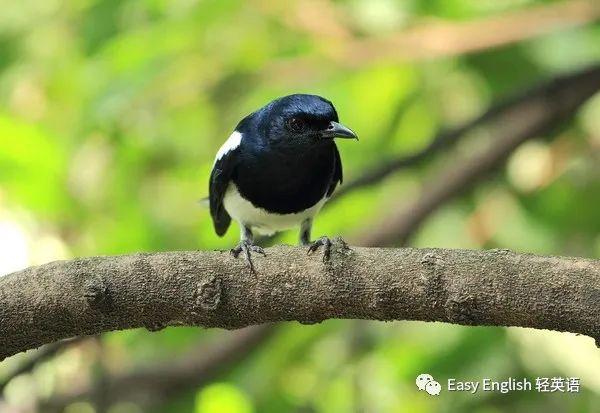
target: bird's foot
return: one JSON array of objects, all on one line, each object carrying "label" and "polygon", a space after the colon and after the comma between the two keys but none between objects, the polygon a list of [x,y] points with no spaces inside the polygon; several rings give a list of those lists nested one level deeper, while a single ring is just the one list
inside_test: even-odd
[{"label": "bird's foot", "polygon": [[323,246],[323,263],[328,262],[331,254],[331,250],[332,242],[327,236],[323,236],[311,243],[306,254],[309,255],[315,251],[320,247]]},{"label": "bird's foot", "polygon": [[230,253],[236,258],[243,252],[250,269],[253,274],[257,273],[256,272],[253,263],[251,259],[251,253],[255,252],[264,256],[266,256],[264,249],[259,246],[255,245],[248,241],[243,240],[236,247],[230,250]]}]

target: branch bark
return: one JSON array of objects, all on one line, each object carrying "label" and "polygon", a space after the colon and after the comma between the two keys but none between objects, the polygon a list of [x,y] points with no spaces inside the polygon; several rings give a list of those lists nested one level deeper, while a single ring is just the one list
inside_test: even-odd
[{"label": "branch bark", "polygon": [[315,323],[330,318],[442,321],[459,324],[518,326],[568,331],[600,339],[600,261],[580,258],[546,257],[512,253],[504,250],[482,251],[432,249],[405,249],[347,248],[343,242],[336,241],[331,262],[325,265],[318,257],[307,256],[303,248],[283,246],[269,248],[267,258],[254,257],[258,275],[252,276],[243,260],[236,260],[224,252],[179,252],[86,258],[52,263],[23,270],[0,278],[0,360],[22,351],[72,336],[97,334],[105,331],[142,327],[155,330],[170,325],[188,325],[234,329],[267,322],[297,320],[302,323]]}]

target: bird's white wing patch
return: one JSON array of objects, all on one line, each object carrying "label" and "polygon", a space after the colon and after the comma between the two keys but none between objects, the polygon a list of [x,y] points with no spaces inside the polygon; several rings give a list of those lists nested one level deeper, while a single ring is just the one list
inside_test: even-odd
[{"label": "bird's white wing patch", "polygon": [[242,134],[238,131],[234,131],[227,140],[220,148],[217,153],[215,159],[215,164],[219,160],[229,152],[239,147],[242,138]]}]

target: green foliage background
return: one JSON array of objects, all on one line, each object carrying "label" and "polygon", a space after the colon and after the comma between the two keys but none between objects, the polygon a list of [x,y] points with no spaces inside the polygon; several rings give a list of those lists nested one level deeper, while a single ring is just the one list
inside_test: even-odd
[{"label": "green foliage background", "polygon": [[[352,42],[382,39],[424,25],[446,22],[457,26],[538,7],[552,7],[558,2],[527,0],[494,1],[458,0],[430,1],[303,1],[179,0],[22,0],[0,4],[0,273],[52,260],[79,256],[167,250],[231,248],[239,236],[234,226],[222,240],[214,235],[208,213],[195,202],[207,194],[207,181],[214,155],[240,118],[275,97],[296,92],[318,93],[334,101],[342,121],[358,132],[362,141],[339,143],[347,181],[379,162],[423,148],[439,128],[458,124],[479,113],[495,100],[563,71],[573,70],[600,59],[600,25],[595,23],[569,28],[557,27],[545,35],[471,53],[439,51],[424,57],[409,51],[402,59],[365,53],[348,56],[342,52]],[[519,329],[479,328],[410,322],[376,323],[333,320],[313,327],[287,323],[253,355],[215,379],[215,383],[178,396],[170,405],[153,408],[158,412],[401,412],[600,411],[600,353],[588,338]],[[520,148],[501,172],[432,214],[410,243],[421,247],[504,248],[553,255],[600,256],[600,100],[597,96],[567,125]],[[222,332],[177,328],[154,333],[138,330],[106,334],[101,351],[93,344],[75,346],[7,386],[0,408],[31,408],[35,399],[69,390],[74,384],[93,381],[100,359],[108,372],[119,372],[177,357],[188,349],[218,337]],[[356,241],[390,210],[400,208],[420,192],[423,182],[457,159],[440,154],[425,164],[397,174],[372,187],[353,193],[318,216],[314,234],[337,234]],[[426,371],[443,384],[450,377],[473,381],[485,377],[501,380],[511,377],[581,377],[580,394],[488,393],[442,393],[437,399],[415,389],[415,376]],[[487,139],[485,132],[477,132],[457,150],[465,157]],[[139,412],[141,407],[122,403],[110,412]],[[94,406],[78,402],[68,412],[91,412]],[[0,365],[0,375],[21,361],[18,356]],[[295,243],[297,233],[284,234],[283,242]]]}]

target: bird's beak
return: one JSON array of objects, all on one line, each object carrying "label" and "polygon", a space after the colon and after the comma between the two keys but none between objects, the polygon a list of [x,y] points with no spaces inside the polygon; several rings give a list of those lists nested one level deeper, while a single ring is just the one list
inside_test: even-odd
[{"label": "bird's beak", "polygon": [[354,139],[358,140],[358,136],[352,130],[345,126],[337,122],[331,121],[328,127],[321,133],[322,137],[327,138],[335,138],[337,137],[347,139]]}]

